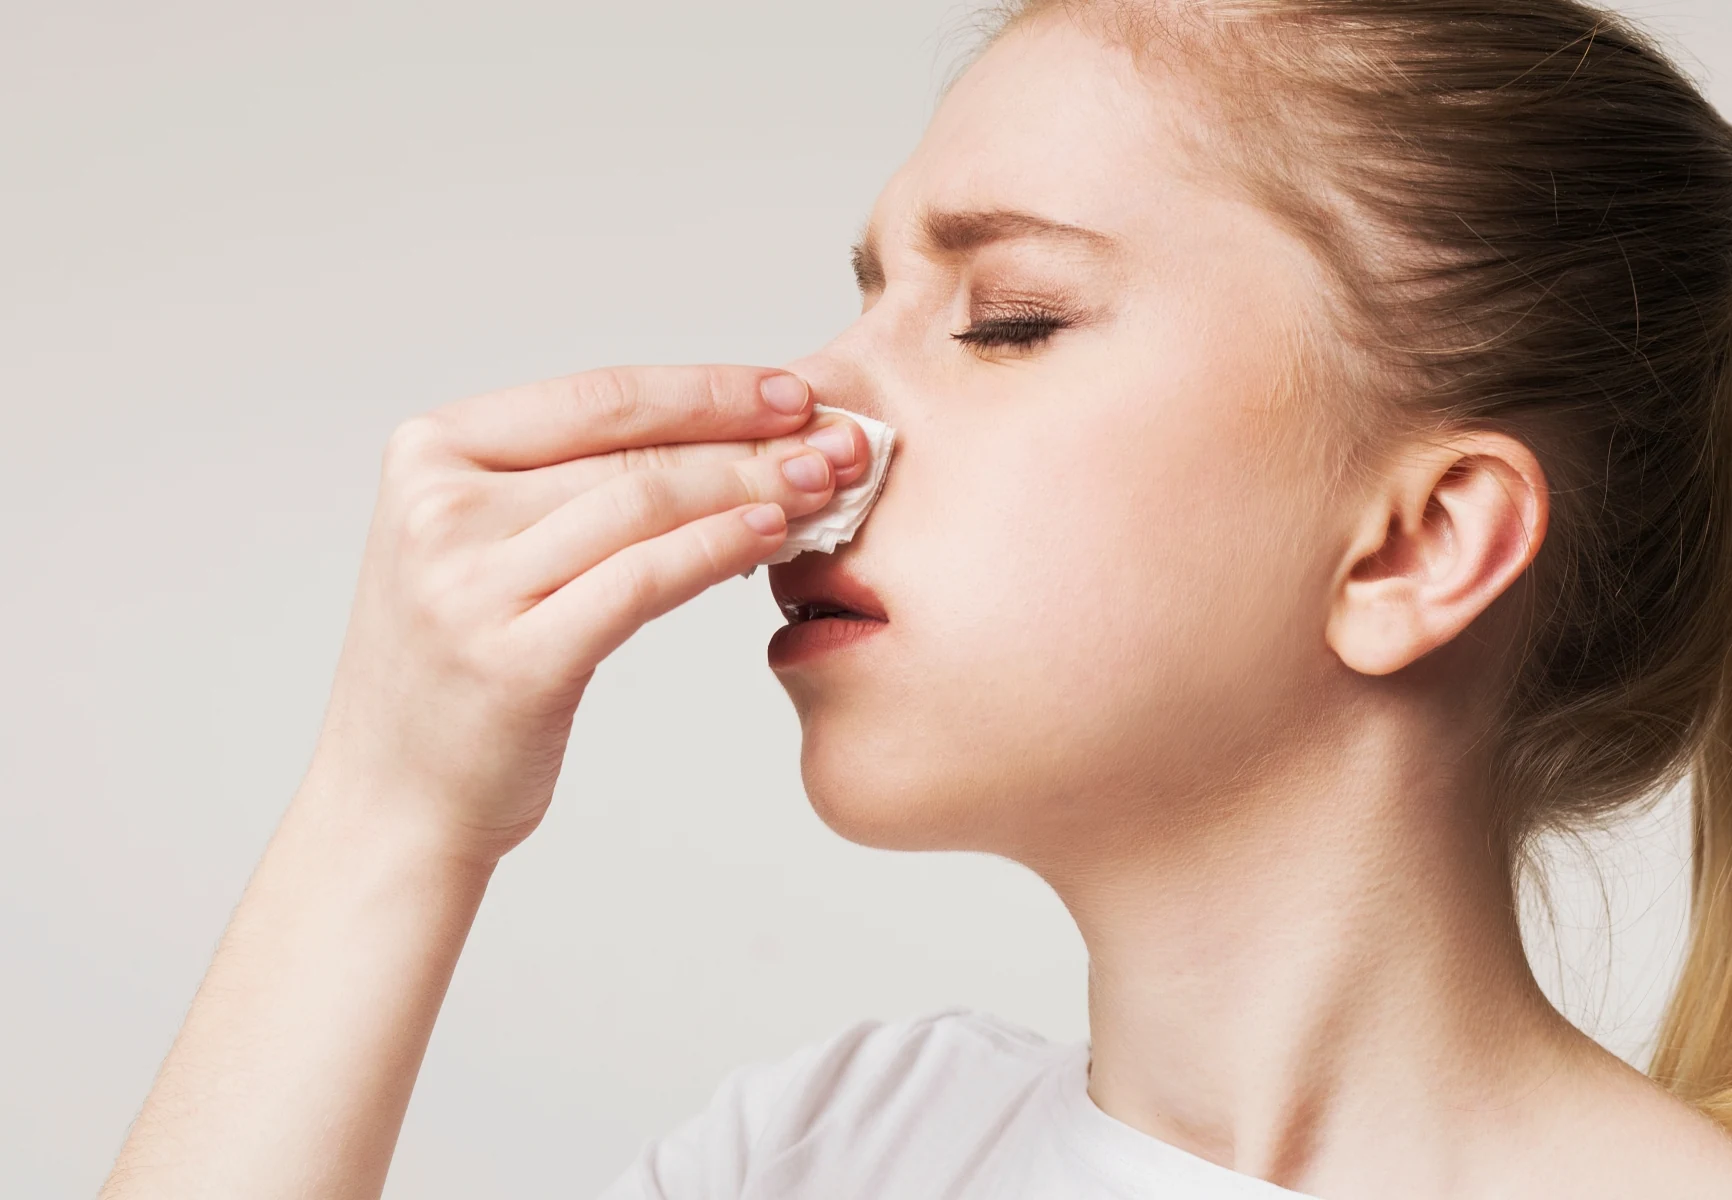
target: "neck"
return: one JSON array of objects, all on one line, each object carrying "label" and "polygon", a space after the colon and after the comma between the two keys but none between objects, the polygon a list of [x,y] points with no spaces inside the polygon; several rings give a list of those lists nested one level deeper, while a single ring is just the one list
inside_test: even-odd
[{"label": "neck", "polygon": [[1090,951],[1091,1097],[1110,1116],[1203,1157],[1290,1188],[1333,1196],[1393,1194],[1390,1183],[1413,1174],[1416,1186],[1393,1191],[1416,1197],[1469,1169],[1475,1139],[1507,1137],[1528,1097],[1583,1041],[1548,1004],[1527,966],[1506,874],[1486,843],[1481,807],[1463,784],[1436,769],[1447,754],[1417,752],[1408,736],[1380,738],[1406,753],[1385,752],[1374,726],[1328,769],[1293,772],[1281,786],[1230,798],[1230,817],[1172,823],[1189,830],[1112,867],[1046,874],[1075,917]]}]

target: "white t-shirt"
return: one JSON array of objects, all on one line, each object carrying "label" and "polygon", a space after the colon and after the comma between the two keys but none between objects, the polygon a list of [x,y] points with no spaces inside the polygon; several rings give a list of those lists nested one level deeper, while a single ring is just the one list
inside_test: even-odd
[{"label": "white t-shirt", "polygon": [[1088,1043],[1058,1044],[985,1014],[959,1009],[896,1023],[864,1022],[778,1062],[741,1068],[727,1077],[704,1112],[647,1146],[631,1169],[601,1196],[605,1200],[1006,1200],[1021,1197],[1084,1200],[1305,1200],[1302,1194],[1244,1175],[1160,1141],[1103,1113],[1087,1095]]}]

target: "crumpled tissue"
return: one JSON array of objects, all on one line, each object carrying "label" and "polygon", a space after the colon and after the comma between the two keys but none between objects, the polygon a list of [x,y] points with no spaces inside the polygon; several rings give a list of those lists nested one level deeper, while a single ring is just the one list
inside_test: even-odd
[{"label": "crumpled tissue", "polygon": [[[778,550],[758,565],[770,565],[789,561],[801,553],[811,551],[830,553],[853,537],[876,502],[885,480],[894,444],[895,430],[884,422],[838,407],[814,404],[814,412],[839,414],[850,418],[862,428],[870,447],[870,464],[866,473],[854,483],[837,490],[825,507],[812,514],[790,521],[786,538]],[[748,579],[757,571],[755,566],[741,575]]]}]

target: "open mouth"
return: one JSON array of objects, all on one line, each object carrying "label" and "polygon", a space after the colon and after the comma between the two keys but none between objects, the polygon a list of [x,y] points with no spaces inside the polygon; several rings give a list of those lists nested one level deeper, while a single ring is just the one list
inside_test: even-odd
[{"label": "open mouth", "polygon": [[772,567],[770,581],[775,600],[788,625],[796,626],[825,621],[843,621],[884,625],[888,619],[886,610],[872,588],[842,565],[833,561],[806,563],[797,558],[793,563]]},{"label": "open mouth", "polygon": [[770,666],[778,671],[791,670],[875,640],[890,624],[887,609],[872,588],[844,565],[833,560],[816,561],[820,556],[804,555],[790,563],[771,567],[770,581],[773,595],[786,623],[772,635],[767,649]]},{"label": "open mouth", "polygon": [[825,619],[835,619],[859,621],[874,621],[879,619],[832,604],[819,602],[782,605],[782,613],[790,625],[802,624],[811,621]]}]

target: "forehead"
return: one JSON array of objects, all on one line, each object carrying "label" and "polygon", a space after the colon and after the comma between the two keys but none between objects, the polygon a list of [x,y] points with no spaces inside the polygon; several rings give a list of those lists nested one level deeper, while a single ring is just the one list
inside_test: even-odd
[{"label": "forehead", "polygon": [[1130,53],[1066,19],[1046,19],[1011,31],[966,72],[942,103],[917,150],[887,186],[874,211],[873,226],[893,239],[905,234],[923,210],[1017,209],[1113,234],[1148,234],[1208,200],[1192,145],[1199,115],[1180,76],[1157,68],[1139,68]]}]

